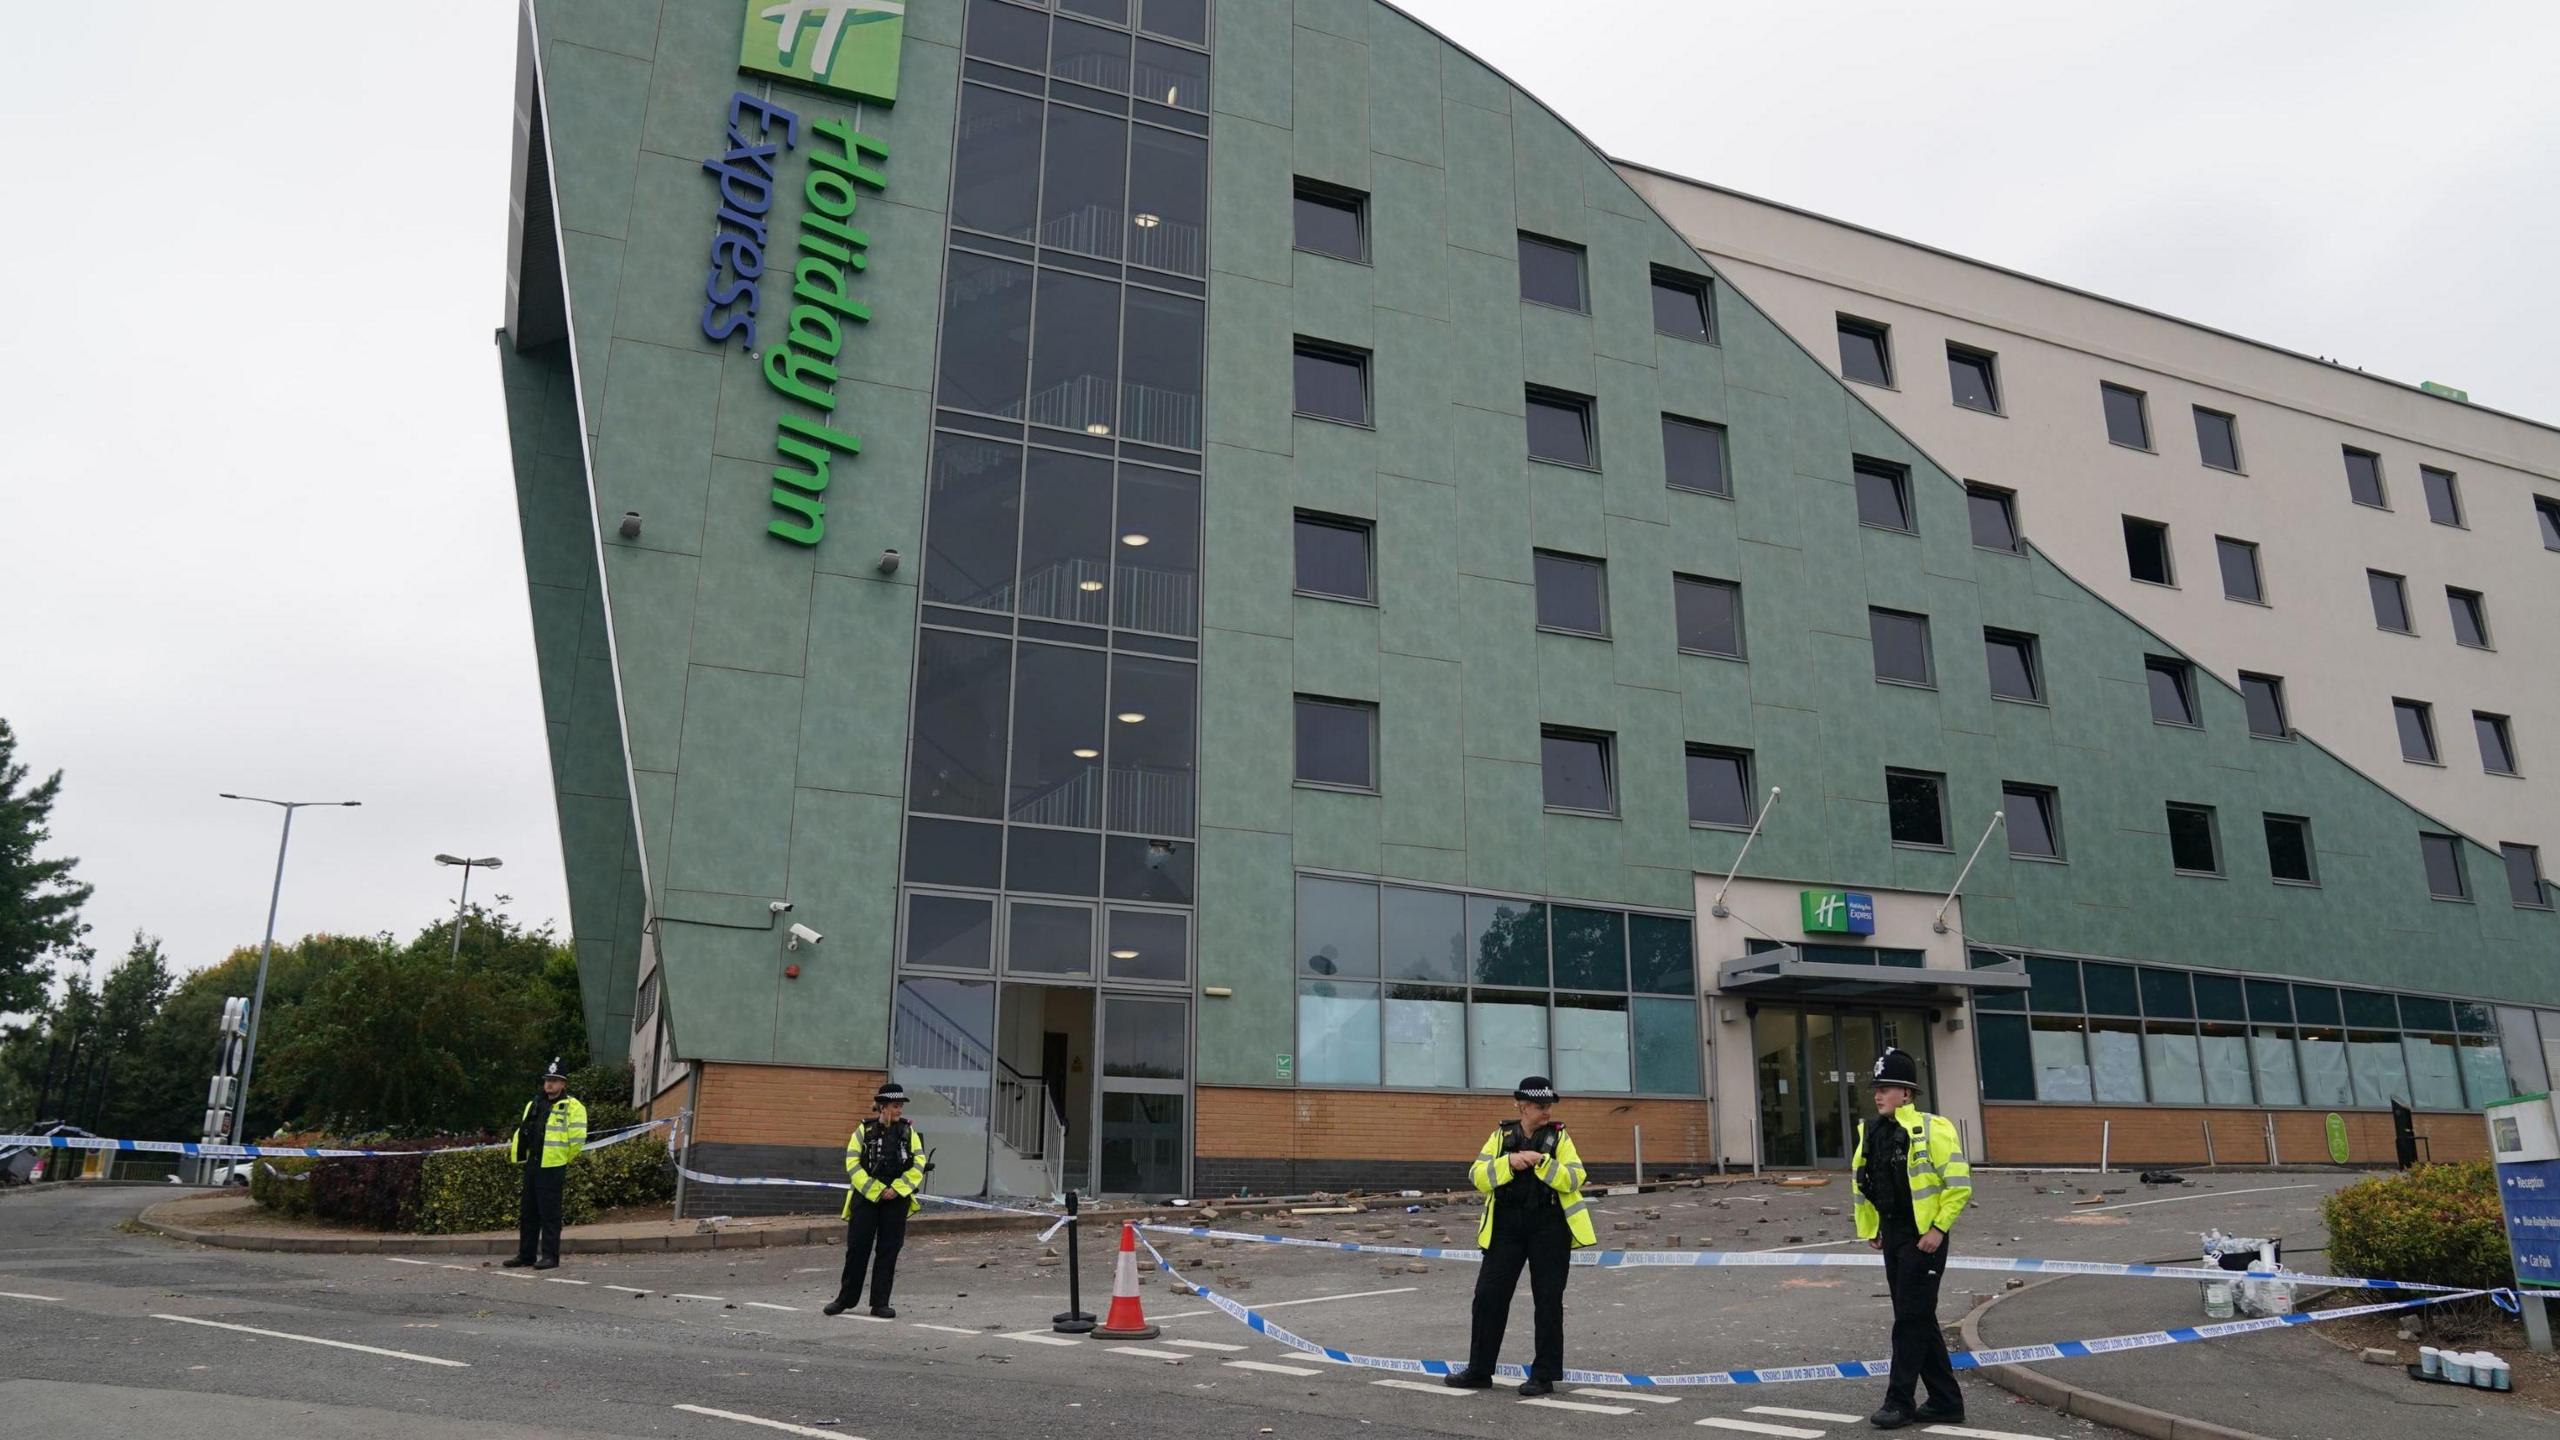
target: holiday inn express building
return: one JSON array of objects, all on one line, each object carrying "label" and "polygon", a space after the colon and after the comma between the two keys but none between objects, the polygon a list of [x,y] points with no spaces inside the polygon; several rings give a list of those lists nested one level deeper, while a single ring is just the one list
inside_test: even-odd
[{"label": "holiday inn express building", "polygon": [[[497,337],[589,1036],[599,1053],[627,1052],[657,1113],[692,1111],[694,1166],[723,1174],[826,1177],[883,1077],[914,1093],[940,1193],[1262,1193],[1448,1184],[1522,1074],[1548,1073],[1600,1171],[1843,1166],[1857,1080],[1895,1044],[1919,1057],[1930,1101],[1993,1163],[2263,1161],[2327,1156],[2327,1116],[2342,1115],[2353,1159],[2391,1156],[2394,1099],[2439,1158],[2482,1151],[2479,1105],[2541,1087],[2560,1055],[2560,932],[2538,851],[2551,809],[2411,777],[2368,754],[2373,665],[2341,604],[2289,604],[2233,622],[2178,602],[2128,600],[2116,511],[2238,536],[2193,486],[2136,509],[2057,438],[2022,453],[1897,408],[1905,396],[1844,376],[1828,340],[1830,290],[1762,261],[1818,249],[1720,194],[1630,168],[1621,172],[1566,121],[1428,28],[1376,0],[911,0],[905,6],[531,2],[524,8],[504,325]],[[2394,477],[2462,445],[2501,663],[2415,662],[2449,770],[2464,709],[2503,719],[2515,786],[2554,723],[2548,668],[2530,673],[2534,607],[2560,593],[2560,444],[2547,429],[2369,381],[2345,444],[2384,456]],[[2241,402],[2252,472],[2234,513],[2272,514],[2281,477]],[[2115,331],[2046,325],[2040,343],[2104,353]],[[2247,680],[2290,656],[2283,724]],[[1980,490],[2014,495],[2010,533],[1985,532]],[[1893,282],[1918,315],[1964,286]],[[2172,379],[2146,371],[2152,419],[2166,434]],[[2154,346],[2201,387],[2214,357]],[[2007,383],[2023,402],[2032,368],[2011,339]]]}]

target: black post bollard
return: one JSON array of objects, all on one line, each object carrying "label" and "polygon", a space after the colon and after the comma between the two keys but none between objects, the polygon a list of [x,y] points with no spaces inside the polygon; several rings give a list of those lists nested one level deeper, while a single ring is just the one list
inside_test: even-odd
[{"label": "black post bollard", "polygon": [[1065,1227],[1070,1309],[1053,1317],[1053,1329],[1058,1333],[1085,1335],[1096,1327],[1097,1317],[1081,1309],[1078,1233],[1081,1224],[1075,1219],[1080,1208],[1076,1191],[1067,1190],[1064,1197],[1069,1220]]}]

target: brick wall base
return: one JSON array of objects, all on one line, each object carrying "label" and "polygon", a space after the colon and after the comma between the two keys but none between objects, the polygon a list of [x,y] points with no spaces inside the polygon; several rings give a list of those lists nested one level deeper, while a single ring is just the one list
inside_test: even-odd
[{"label": "brick wall base", "polygon": [[[843,1142],[841,1137],[830,1146],[814,1147],[696,1142],[691,1167],[702,1172],[743,1177],[769,1177],[838,1182],[844,1181]],[[728,1186],[687,1184],[685,1218],[694,1219],[717,1215],[744,1216],[836,1213],[843,1205],[845,1192],[788,1186]]]},{"label": "brick wall base", "polygon": [[[1464,1189],[1465,1168],[1492,1127],[1515,1112],[1507,1097],[1375,1091],[1204,1087],[1197,1092],[1194,1190],[1203,1197],[1349,1190]],[[1558,1109],[1594,1179],[1632,1179],[1634,1168],[1634,1131],[1642,1127],[1647,1176],[1713,1170],[1708,1110],[1703,1101],[1597,1099],[1567,1099]]]},{"label": "brick wall base", "polygon": [[[2211,1128],[2211,1158],[2222,1164],[2262,1165],[2273,1159],[2289,1165],[2329,1162],[2325,1111],[1985,1104],[1980,1159],[1991,1164],[2089,1166],[2100,1158],[2102,1128],[2106,1133],[2109,1165],[2118,1168],[2201,1165],[2209,1160],[2205,1132]],[[2484,1123],[2474,1114],[2421,1114],[2414,1119],[2422,1157],[2441,1161],[2484,1160],[2489,1156]],[[2390,1112],[2340,1110],[2347,1129],[2350,1165],[2394,1164],[2396,1155]],[[2276,1154],[2269,1157],[2266,1140],[2266,1116],[2275,1116]]]}]

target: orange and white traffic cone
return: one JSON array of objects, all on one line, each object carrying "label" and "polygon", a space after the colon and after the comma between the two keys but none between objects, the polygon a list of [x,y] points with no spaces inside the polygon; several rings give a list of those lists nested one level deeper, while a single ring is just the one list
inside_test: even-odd
[{"label": "orange and white traffic cone", "polygon": [[1124,1222],[1110,1307],[1102,1324],[1091,1332],[1095,1338],[1118,1340],[1147,1340],[1157,1338],[1161,1331],[1144,1317],[1138,1290],[1135,1232],[1133,1226]]}]

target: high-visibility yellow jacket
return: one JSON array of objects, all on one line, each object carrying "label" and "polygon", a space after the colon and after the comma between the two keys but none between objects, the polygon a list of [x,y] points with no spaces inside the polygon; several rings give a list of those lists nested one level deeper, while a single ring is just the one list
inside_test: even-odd
[{"label": "high-visibility yellow jacket", "polygon": [[[589,1121],[583,1103],[565,1093],[549,1110],[546,1121],[540,1164],[545,1169],[564,1167],[584,1149]],[[509,1155],[512,1163],[521,1163],[523,1158],[519,1152],[519,1138],[524,1120],[529,1118],[534,1102],[528,1101],[519,1118],[519,1126],[509,1139]]]},{"label": "high-visibility yellow jacket", "polygon": [[859,1124],[849,1138],[845,1153],[845,1167],[851,1185],[841,1215],[849,1220],[855,1195],[876,1204],[893,1195],[908,1199],[908,1214],[922,1209],[921,1200],[914,1198],[921,1190],[925,1177],[925,1146],[912,1124],[906,1125],[907,1152],[903,1169],[894,1174],[876,1175],[865,1168],[864,1159],[869,1139],[882,1122],[867,1119]]},{"label": "high-visibility yellow jacket", "polygon": [[1468,1171],[1474,1187],[1486,1197],[1476,1242],[1480,1250],[1490,1245],[1493,1236],[1494,1208],[1501,1186],[1525,1180],[1545,1185],[1555,1190],[1575,1249],[1593,1246],[1598,1243],[1588,1204],[1581,1194],[1586,1172],[1573,1142],[1559,1125],[1555,1149],[1532,1168],[1521,1172],[1512,1167],[1505,1149],[1506,1136],[1517,1127],[1515,1122],[1505,1122],[1491,1134]]},{"label": "high-visibility yellow jacket", "polygon": [[[1951,1234],[1956,1218],[1967,1208],[1972,1196],[1970,1169],[1953,1122],[1945,1117],[1920,1111],[1907,1102],[1891,1117],[1907,1134],[1907,1169],[1913,1204],[1914,1226],[1923,1234],[1934,1228]],[[1877,1239],[1881,1226],[1880,1213],[1862,1192],[1856,1191],[1853,1178],[1854,1220],[1859,1239]],[[1863,1171],[1866,1128],[1861,1125],[1851,1175]]]}]

